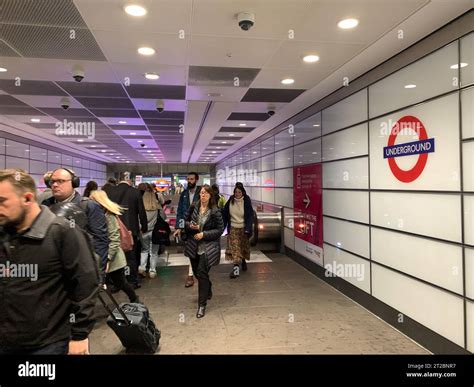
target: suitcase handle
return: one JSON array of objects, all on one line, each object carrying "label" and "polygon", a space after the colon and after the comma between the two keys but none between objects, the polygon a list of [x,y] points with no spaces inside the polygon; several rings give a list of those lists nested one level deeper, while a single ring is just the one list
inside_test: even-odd
[{"label": "suitcase handle", "polygon": [[132,323],[128,318],[113,296],[109,289],[105,288],[101,288],[98,294],[99,299],[109,314],[114,320],[114,321],[118,323],[118,321],[113,312],[109,307],[105,301],[102,296],[102,293],[106,293],[109,298],[113,303],[116,308],[128,326],[130,326]]}]

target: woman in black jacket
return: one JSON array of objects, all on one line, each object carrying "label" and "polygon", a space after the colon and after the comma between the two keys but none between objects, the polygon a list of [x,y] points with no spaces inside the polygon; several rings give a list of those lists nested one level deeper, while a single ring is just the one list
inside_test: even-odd
[{"label": "woman in black jacket", "polygon": [[237,183],[234,189],[234,194],[230,197],[225,206],[223,211],[224,225],[228,229],[227,244],[225,255],[225,260],[233,262],[234,266],[230,274],[231,279],[239,277],[239,265],[241,264],[243,272],[247,270],[246,260],[250,260],[250,245],[249,240],[252,234],[252,227],[254,214],[252,204],[250,199],[241,183]]},{"label": "woman in black jacket", "polygon": [[196,316],[198,319],[204,317],[207,303],[212,297],[212,284],[209,278],[209,272],[212,266],[219,264],[220,258],[220,238],[224,230],[224,226],[222,218],[221,212],[216,205],[212,189],[208,186],[204,186],[200,192],[200,199],[192,209],[192,214],[187,214],[186,218],[191,220],[185,222],[185,226],[188,236],[185,248],[184,255],[190,258],[194,273],[198,281],[198,308]]}]

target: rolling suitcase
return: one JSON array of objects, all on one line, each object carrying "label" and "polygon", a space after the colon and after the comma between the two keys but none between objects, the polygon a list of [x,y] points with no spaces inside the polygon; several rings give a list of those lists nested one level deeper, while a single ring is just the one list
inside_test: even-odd
[{"label": "rolling suitcase", "polygon": [[[161,333],[150,317],[147,307],[139,303],[121,303],[120,306],[107,288],[99,293],[99,298],[102,303],[109,314],[107,319],[107,323],[116,334],[125,348],[127,353],[155,353],[158,347]],[[102,293],[106,293],[116,308],[112,311],[102,297]]]}]

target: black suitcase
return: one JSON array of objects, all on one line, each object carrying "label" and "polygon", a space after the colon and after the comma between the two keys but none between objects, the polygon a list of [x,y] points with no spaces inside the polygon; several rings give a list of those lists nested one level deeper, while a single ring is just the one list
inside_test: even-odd
[{"label": "black suitcase", "polygon": [[[99,296],[100,300],[109,314],[107,319],[107,323],[114,331],[125,348],[127,353],[155,353],[158,347],[161,333],[150,317],[148,309],[145,305],[138,303],[122,303],[119,305],[109,290],[100,291]],[[113,303],[116,308],[112,311],[102,297],[102,293],[106,293]]]}]

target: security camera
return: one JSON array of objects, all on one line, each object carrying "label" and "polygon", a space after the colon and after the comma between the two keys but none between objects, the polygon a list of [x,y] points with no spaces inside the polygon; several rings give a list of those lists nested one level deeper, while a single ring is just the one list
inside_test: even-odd
[{"label": "security camera", "polygon": [[76,82],[80,82],[84,79],[85,73],[84,75],[84,71],[80,66],[76,65],[77,66],[74,66],[72,74],[73,77]]},{"label": "security camera", "polygon": [[145,147],[146,145],[142,143],[143,144],[140,144],[141,147]]},{"label": "security camera", "polygon": [[267,113],[270,117],[274,115],[275,113],[275,107],[273,106],[269,106],[268,109]]},{"label": "security camera", "polygon": [[237,15],[238,24],[241,29],[245,31],[248,31],[255,23],[255,14],[248,12],[242,12]]},{"label": "security camera", "polygon": [[160,113],[164,111],[164,102],[161,100],[157,100],[156,103],[156,110]]},{"label": "security camera", "polygon": [[70,106],[70,102],[68,98],[67,97],[63,97],[60,102],[61,107],[65,110],[67,110]]}]

